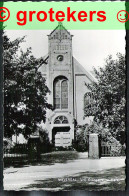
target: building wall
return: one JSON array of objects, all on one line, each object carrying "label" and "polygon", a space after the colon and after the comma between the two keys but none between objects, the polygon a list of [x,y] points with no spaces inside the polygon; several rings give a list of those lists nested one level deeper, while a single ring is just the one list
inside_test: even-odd
[{"label": "building wall", "polygon": [[91,83],[91,81],[85,76],[87,75],[81,75],[77,74],[79,75],[75,75],[75,99],[76,105],[75,103],[76,111],[76,118],[78,125],[90,124],[93,118],[92,116],[90,117],[84,117],[84,96],[86,92],[89,92],[89,90],[86,85],[87,84]]}]

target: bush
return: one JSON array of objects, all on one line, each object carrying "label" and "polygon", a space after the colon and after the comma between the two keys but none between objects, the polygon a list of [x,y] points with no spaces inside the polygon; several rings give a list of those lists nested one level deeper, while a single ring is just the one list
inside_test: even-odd
[{"label": "bush", "polygon": [[126,146],[124,145],[122,145],[121,151],[121,155],[123,156],[127,155],[125,154],[126,148]]},{"label": "bush", "polygon": [[108,128],[104,128],[100,125],[96,124],[98,123],[93,122],[91,126],[90,124],[87,129],[88,133],[88,134],[93,133],[98,133],[101,137],[101,144],[105,145],[106,147],[106,145],[111,147],[110,150],[110,155],[113,156],[120,156],[125,154],[124,145],[121,144],[120,141],[119,141],[114,137],[113,136],[109,129]]},{"label": "bush", "polygon": [[84,152],[88,150],[88,138],[86,134],[86,129],[84,127],[80,127],[76,132],[75,140],[74,140],[72,145],[75,150],[79,152]]},{"label": "bush", "polygon": [[63,147],[64,146],[61,146],[57,147],[53,147],[53,151],[73,151],[75,149],[71,146]]},{"label": "bush", "polygon": [[48,135],[48,131],[45,129],[41,129],[40,127],[39,132],[40,136],[41,148],[40,146],[41,153],[44,153],[51,152],[53,148],[53,144],[51,143],[50,143]]},{"label": "bush", "polygon": [[9,152],[9,153],[16,154],[27,154],[28,152],[28,145],[26,144],[15,144],[15,146],[10,149]]}]

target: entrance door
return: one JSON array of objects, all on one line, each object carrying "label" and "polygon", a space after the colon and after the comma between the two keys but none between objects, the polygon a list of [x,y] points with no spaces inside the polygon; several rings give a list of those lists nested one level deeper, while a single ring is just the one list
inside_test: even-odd
[{"label": "entrance door", "polygon": [[65,147],[66,146],[70,146],[71,144],[71,140],[69,131],[68,133],[66,132],[57,132],[55,136],[55,146],[61,146]]},{"label": "entrance door", "polygon": [[71,145],[71,141],[72,141],[70,134],[70,127],[54,127],[53,130],[53,144],[54,142],[55,146],[59,146],[66,147]]}]

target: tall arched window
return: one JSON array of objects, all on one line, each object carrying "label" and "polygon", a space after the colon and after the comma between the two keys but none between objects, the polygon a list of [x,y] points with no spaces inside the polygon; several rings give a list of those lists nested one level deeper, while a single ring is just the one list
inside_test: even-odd
[{"label": "tall arched window", "polygon": [[84,107],[90,104],[91,102],[91,93],[89,92],[87,93],[85,93],[84,98]]},{"label": "tall arched window", "polygon": [[67,78],[66,78],[62,76],[63,77],[59,77],[54,80],[54,90],[53,88],[54,92],[53,90],[54,94],[54,108],[57,109],[67,109],[68,107],[68,82]]},{"label": "tall arched window", "polygon": [[94,97],[92,93],[91,92],[87,92],[84,96],[84,115],[87,116],[94,116],[95,113],[97,108],[96,102]]},{"label": "tall arched window", "polygon": [[86,94],[85,92],[84,99],[84,107],[86,107],[91,104],[93,104],[93,96],[91,92],[87,92]]}]

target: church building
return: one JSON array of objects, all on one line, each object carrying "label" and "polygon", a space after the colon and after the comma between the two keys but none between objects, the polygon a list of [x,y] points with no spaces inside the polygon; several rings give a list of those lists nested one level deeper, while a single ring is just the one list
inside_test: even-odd
[{"label": "church building", "polygon": [[45,56],[46,64],[43,64],[39,69],[44,77],[46,78],[46,82],[50,92],[48,96],[48,102],[53,105],[53,110],[47,110],[47,118],[44,127],[48,130],[49,134],[49,138],[52,143],[56,146],[62,146],[64,147],[71,146],[73,139],[74,141],[75,133],[74,135],[75,121],[79,125],[89,124],[92,120],[93,116],[84,117],[84,108],[86,104],[90,102],[90,93],[88,88],[86,84],[90,84],[94,81],[94,77],[88,72],[84,68],[78,61],[74,58],[72,50],[72,37],[74,36],[69,33],[65,28],[62,23],[59,23],[57,27],[48,35],[48,55]]}]

